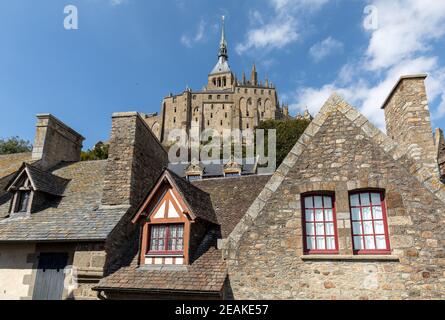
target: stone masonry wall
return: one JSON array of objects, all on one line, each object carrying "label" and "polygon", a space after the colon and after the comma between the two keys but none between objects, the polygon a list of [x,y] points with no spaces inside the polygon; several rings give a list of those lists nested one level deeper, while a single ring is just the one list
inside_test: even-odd
[{"label": "stone masonry wall", "polygon": [[105,205],[124,205],[128,204],[136,207],[153,185],[163,169],[168,163],[168,155],[157,139],[152,133],[142,118],[136,112],[129,112],[127,113],[113,113],[112,129],[110,143],[110,148],[103,193],[102,203]]},{"label": "stone masonry wall", "polygon": [[[326,112],[314,120],[322,123],[313,124],[284,162],[259,197],[260,201],[255,203],[237,227],[232,238],[227,240],[225,254],[228,263],[231,288],[236,299],[445,299],[445,238],[444,203],[429,191],[402,165],[386,151],[394,147],[383,141],[383,135],[372,133],[373,139],[363,132],[375,132],[355,111],[346,116],[335,108],[328,108]],[[361,257],[353,255],[348,192],[365,188],[384,189],[387,210],[391,255]],[[318,257],[304,256],[301,208],[301,194],[309,191],[329,191],[334,193],[336,198],[337,226],[340,254]],[[319,128],[316,133],[310,132],[313,128]]]},{"label": "stone masonry wall", "polygon": [[36,132],[31,159],[35,161],[40,160],[38,165],[44,169],[47,169],[63,161],[70,162],[75,162],[80,160],[82,145],[84,139],[81,135],[53,116],[49,114],[41,114],[37,116]]},{"label": "stone masonry wall", "polygon": [[[163,143],[169,144],[168,137],[169,133],[174,129],[184,129],[187,133],[192,126],[198,126],[200,131],[211,128],[221,133],[225,129],[253,129],[260,121],[270,119],[275,119],[277,115],[278,102],[276,88],[256,86],[235,86],[234,90],[230,91],[214,91],[192,92],[186,91],[180,95],[168,97],[163,100],[163,117],[164,121],[161,130],[163,133]],[[161,116],[158,121],[150,118],[146,118],[146,122],[152,127],[157,123],[161,123]]]}]

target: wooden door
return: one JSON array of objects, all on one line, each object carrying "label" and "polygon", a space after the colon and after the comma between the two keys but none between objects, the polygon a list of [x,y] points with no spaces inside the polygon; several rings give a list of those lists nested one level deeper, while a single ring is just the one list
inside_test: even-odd
[{"label": "wooden door", "polygon": [[64,270],[67,265],[68,257],[68,253],[41,253],[39,259],[33,295],[33,300],[61,300],[64,287]]}]

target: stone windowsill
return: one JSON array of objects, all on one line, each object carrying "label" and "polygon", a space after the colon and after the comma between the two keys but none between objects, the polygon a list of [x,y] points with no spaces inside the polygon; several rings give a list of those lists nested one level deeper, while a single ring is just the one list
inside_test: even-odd
[{"label": "stone windowsill", "polygon": [[328,254],[326,255],[304,255],[299,257],[304,261],[358,261],[358,262],[362,261],[366,262],[370,261],[383,262],[398,262],[400,261],[399,257],[392,255],[342,255]]}]

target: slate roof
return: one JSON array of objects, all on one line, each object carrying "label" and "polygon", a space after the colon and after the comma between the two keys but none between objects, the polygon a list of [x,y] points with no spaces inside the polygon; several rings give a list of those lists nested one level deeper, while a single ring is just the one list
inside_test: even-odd
[{"label": "slate roof", "polygon": [[0,155],[0,180],[3,178],[12,174],[19,170],[23,163],[26,162],[31,162],[32,157],[32,153],[30,152],[28,153],[23,153],[7,155]]},{"label": "slate roof", "polygon": [[98,290],[139,291],[149,292],[152,291],[185,291],[209,293],[221,293],[227,274],[227,270],[220,251],[212,247],[191,264],[183,269],[172,270],[167,268],[163,270],[154,270],[139,268],[134,264],[120,269],[111,275],[101,280],[94,290]]},{"label": "slate roof", "polygon": [[217,223],[215,212],[212,205],[211,199],[209,194],[196,187],[186,180],[177,175],[172,171],[167,169],[167,170],[177,187],[180,193],[191,208],[190,208],[196,216],[200,218],[213,223]]},{"label": "slate roof", "polygon": [[193,185],[204,191],[210,195],[211,200],[217,219],[217,223],[221,225],[222,238],[226,238],[231,232],[240,220],[246,213],[248,209],[270,179],[272,175],[252,175],[246,176],[225,178],[211,179],[192,181]]},{"label": "slate roof", "polygon": [[58,196],[62,196],[64,192],[66,185],[68,184],[69,180],[57,176],[49,172],[40,170],[40,169],[30,164],[24,163],[22,167],[15,176],[17,176],[23,171],[21,170],[26,170],[32,183],[35,188],[35,191],[45,192],[45,193]]},{"label": "slate roof", "polygon": [[[73,241],[104,240],[127,211],[128,207],[124,206],[106,207],[100,207],[106,164],[107,160],[70,163],[62,164],[53,169],[51,173],[69,181],[62,197],[54,197],[45,209],[23,218],[7,218],[0,220],[0,242],[43,241]],[[0,197],[0,217],[8,215],[10,200]]]}]

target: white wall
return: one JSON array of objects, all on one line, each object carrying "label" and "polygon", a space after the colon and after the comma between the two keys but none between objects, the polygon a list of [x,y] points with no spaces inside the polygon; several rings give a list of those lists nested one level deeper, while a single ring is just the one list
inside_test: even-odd
[{"label": "white wall", "polygon": [[29,296],[29,285],[23,284],[24,277],[32,274],[32,263],[27,263],[27,255],[35,252],[35,245],[0,245],[0,300],[14,300]]}]

